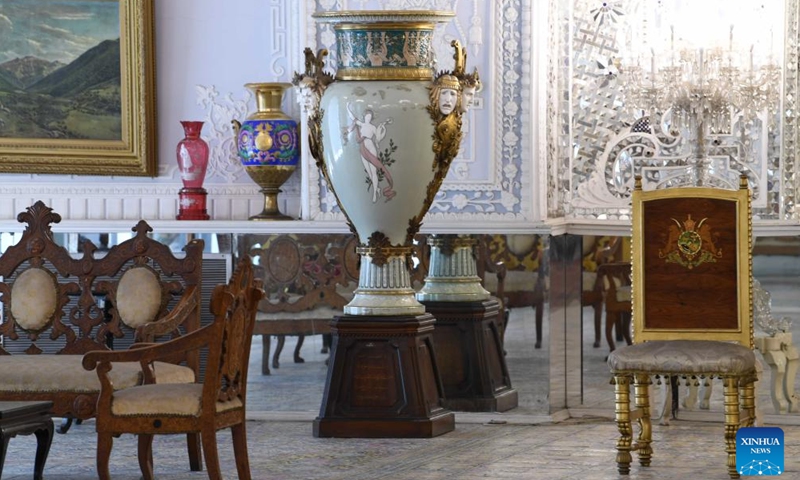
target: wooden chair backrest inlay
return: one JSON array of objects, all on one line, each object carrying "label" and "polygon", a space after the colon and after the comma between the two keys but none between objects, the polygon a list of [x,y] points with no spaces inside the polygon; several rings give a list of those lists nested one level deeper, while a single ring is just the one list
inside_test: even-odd
[{"label": "wooden chair backrest inlay", "polygon": [[734,341],[752,347],[751,259],[750,255],[751,235],[749,192],[745,186],[737,190],[694,187],[647,191],[635,190],[633,196],[634,227],[632,240],[634,341],[692,339]]}]

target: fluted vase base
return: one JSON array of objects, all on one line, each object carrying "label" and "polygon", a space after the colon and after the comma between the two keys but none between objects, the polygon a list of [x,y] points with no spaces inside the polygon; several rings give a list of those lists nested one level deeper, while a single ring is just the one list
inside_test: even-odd
[{"label": "fluted vase base", "polygon": [[481,280],[477,273],[477,266],[474,250],[477,240],[467,235],[437,234],[428,238],[427,242],[430,247],[430,267],[423,287],[417,294],[417,299],[421,302],[481,302],[489,299],[491,295],[481,284]]},{"label": "fluted vase base", "polygon": [[455,279],[433,279],[429,278],[426,279],[424,287],[416,295],[417,300],[421,302],[481,302],[490,298],[490,293],[482,287],[480,280],[478,278],[465,280]]},{"label": "fluted vase base", "polygon": [[361,256],[358,287],[351,302],[344,306],[344,313],[348,315],[361,316],[381,316],[420,315],[425,312],[424,306],[416,300],[414,291],[411,287],[411,282],[406,259],[411,254],[411,248],[401,248],[379,249],[361,248],[357,249]]},{"label": "fluted vase base", "polygon": [[387,316],[410,315],[420,315],[425,313],[425,307],[417,301],[413,290],[409,289],[408,291],[400,291],[391,293],[381,292],[356,292],[352,301],[344,307],[344,313],[348,315],[363,316]]}]

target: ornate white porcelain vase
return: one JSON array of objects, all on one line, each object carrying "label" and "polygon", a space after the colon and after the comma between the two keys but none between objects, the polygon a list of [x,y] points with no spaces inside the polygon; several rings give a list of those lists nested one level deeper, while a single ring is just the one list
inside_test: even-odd
[{"label": "ornate white porcelain vase", "polygon": [[435,25],[449,21],[454,13],[427,11],[343,11],[314,14],[316,20],[333,24],[337,45],[337,70],[335,78],[322,70],[324,59],[328,52],[321,49],[316,55],[306,48],[306,72],[296,75],[293,82],[311,105],[308,121],[310,149],[360,245],[357,250],[361,257],[359,285],[352,300],[343,310],[349,315],[415,315],[424,313],[424,306],[415,299],[408,270],[413,239],[458,150],[461,138],[461,117],[469,102],[462,103],[462,91],[476,87],[479,81],[477,73],[465,73],[466,54],[457,41],[453,41],[455,64],[454,71],[434,72],[433,38]]}]

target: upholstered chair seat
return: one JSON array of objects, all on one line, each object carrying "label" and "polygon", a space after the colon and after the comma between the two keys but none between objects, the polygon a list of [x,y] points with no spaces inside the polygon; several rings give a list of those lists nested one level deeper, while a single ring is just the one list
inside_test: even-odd
[{"label": "upholstered chair seat", "polygon": [[[114,393],[111,402],[111,411],[114,416],[140,415],[199,416],[201,412],[203,388],[202,384],[156,384],[152,385],[144,385],[125,389]],[[235,398],[227,401],[218,401],[214,404],[216,413],[244,407],[241,399]]]},{"label": "upholstered chair seat", "polygon": [[714,341],[694,340],[677,340],[673,341],[653,341],[632,345],[609,353],[608,364],[614,372],[649,372],[673,375],[702,375],[726,372],[736,375],[742,375],[755,369],[755,356],[753,350],[738,344]]}]

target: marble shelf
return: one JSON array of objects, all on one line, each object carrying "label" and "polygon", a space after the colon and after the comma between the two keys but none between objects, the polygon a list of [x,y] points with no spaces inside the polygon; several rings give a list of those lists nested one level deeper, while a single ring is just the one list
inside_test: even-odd
[{"label": "marble shelf", "polygon": [[[589,235],[631,236],[631,224],[626,220],[595,220],[558,218],[537,223],[523,222],[483,222],[479,220],[449,221],[436,220],[422,222],[421,233],[525,234],[558,235],[566,234]],[[217,220],[201,221],[148,220],[154,231],[161,233],[190,233],[271,234],[294,233],[346,233],[350,230],[343,221],[315,221],[301,220],[279,221]],[[76,233],[125,232],[130,230],[138,220],[66,219],[61,222],[53,225],[53,232]],[[757,237],[775,237],[800,236],[800,221],[757,221],[753,222],[753,234]],[[0,219],[0,232],[22,232],[24,225],[14,219]]]}]

